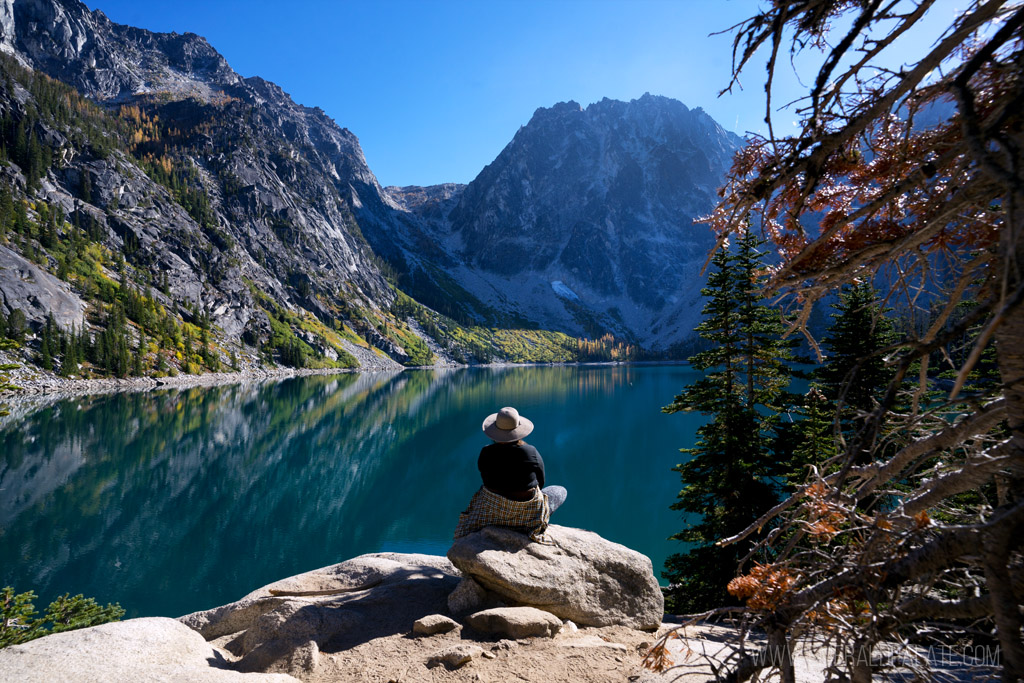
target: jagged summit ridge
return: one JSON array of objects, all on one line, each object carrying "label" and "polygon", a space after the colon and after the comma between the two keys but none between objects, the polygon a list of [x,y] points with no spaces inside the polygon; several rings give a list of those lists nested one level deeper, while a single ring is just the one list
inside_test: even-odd
[{"label": "jagged summit ridge", "polygon": [[180,96],[192,95],[206,99],[213,96],[217,89],[240,83],[241,77],[230,68],[224,58],[203,38],[193,33],[157,33],[111,22],[100,10],[91,11],[78,0],[0,0],[0,17],[11,16],[12,22],[4,25],[3,44],[23,57],[29,65],[76,87],[81,93],[99,100],[125,100],[145,93],[168,93]]}]

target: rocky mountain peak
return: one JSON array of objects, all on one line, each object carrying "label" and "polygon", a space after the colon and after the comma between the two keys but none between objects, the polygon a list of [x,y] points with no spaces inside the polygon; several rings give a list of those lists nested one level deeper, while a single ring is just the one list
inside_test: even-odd
[{"label": "rocky mountain peak", "polygon": [[[706,231],[693,226],[693,220],[713,207],[717,190],[741,139],[725,131],[700,109],[690,109],[675,99],[647,94],[629,102],[605,99],[584,108],[572,101],[539,109],[500,154],[465,189],[448,215],[446,240],[474,274],[467,282],[473,295],[498,308],[515,299],[518,314],[546,325],[593,334],[603,329],[656,346],[687,333],[693,301],[679,295],[696,276],[711,240]],[[678,309],[681,302],[687,309],[685,318]],[[514,283],[515,296],[510,295],[509,282]],[[492,248],[499,237],[502,250]]]},{"label": "rocky mountain peak", "polygon": [[14,15],[13,0],[0,0],[0,51],[9,54],[15,54],[16,33]]},{"label": "rocky mountain peak", "polygon": [[[362,232],[390,219],[394,208],[368,167],[356,135],[338,126],[321,108],[297,105],[282,88],[259,77],[242,79],[204,37],[191,33],[160,33],[118,24],[76,0],[0,0],[0,42],[21,64],[70,85],[101,106],[84,127],[78,118],[71,125],[45,116],[33,126],[42,140],[60,151],[35,190],[19,168],[6,173],[49,205],[62,205],[65,216],[92,216],[96,224],[90,237],[112,253],[121,253],[138,281],[166,283],[163,295],[186,311],[201,311],[235,348],[261,348],[292,364],[316,357],[318,363],[354,363],[346,353],[361,353],[351,340],[359,337],[401,362],[409,359],[408,347],[419,339],[410,332],[397,343],[383,325],[395,296]],[[12,112],[16,121],[28,117],[24,88],[0,88],[0,110]],[[367,351],[364,355],[376,364],[377,354]],[[18,74],[25,84],[35,76]]]},{"label": "rocky mountain peak", "polygon": [[572,100],[568,100],[570,101],[557,103],[549,107],[540,107],[535,111],[530,123],[543,121],[555,117],[571,116],[580,113],[584,111],[583,107],[578,103]]},{"label": "rocky mountain peak", "polygon": [[4,32],[0,39],[9,53],[15,51],[31,66],[74,86],[83,94],[98,100],[121,101],[142,94],[165,94],[174,97],[196,97],[206,101],[219,95],[217,91],[242,81],[225,60],[205,39],[193,33],[157,33],[111,22],[100,10],[90,11],[80,0],[0,0],[0,24]]}]

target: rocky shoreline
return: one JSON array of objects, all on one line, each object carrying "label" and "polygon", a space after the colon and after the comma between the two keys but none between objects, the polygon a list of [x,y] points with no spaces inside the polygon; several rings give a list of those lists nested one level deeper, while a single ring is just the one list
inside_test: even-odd
[{"label": "rocky shoreline", "polygon": [[44,395],[48,397],[55,396],[59,398],[83,395],[148,391],[167,388],[180,388],[207,387],[238,383],[272,381],[302,376],[339,374],[357,372],[396,372],[391,369],[287,369],[279,368],[265,369],[261,368],[234,372],[209,373],[200,375],[181,375],[160,378],[144,377],[81,379],[68,379],[43,375],[38,378],[24,379],[12,378],[18,388],[0,395],[0,400],[9,404]]},{"label": "rocky shoreline", "polygon": [[388,358],[381,358],[366,349],[360,349],[365,352],[357,357],[362,366],[355,368],[325,368],[321,369],[269,368],[254,365],[235,372],[204,373],[199,375],[183,374],[158,378],[148,377],[102,378],[88,379],[64,378],[43,370],[10,352],[0,352],[0,365],[11,363],[19,365],[16,369],[5,372],[17,389],[0,393],[0,403],[10,408],[39,398],[58,399],[85,395],[148,391],[173,388],[182,389],[255,382],[274,381],[295,377],[352,373],[383,372],[399,372],[412,369],[453,369],[471,367],[501,368],[528,367],[618,365],[676,364],[681,361],[589,362],[563,363],[517,363],[499,362],[477,365],[464,365],[447,358],[434,366],[406,367]]},{"label": "rocky shoreline", "polygon": [[19,367],[3,372],[17,388],[0,394],[0,402],[10,407],[42,397],[58,399],[84,395],[147,391],[172,388],[181,389],[243,383],[274,381],[295,377],[365,372],[397,372],[407,368],[388,358],[380,358],[368,351],[357,358],[362,365],[357,368],[268,368],[253,364],[237,371],[197,374],[181,374],[156,378],[151,377],[101,378],[65,378],[37,367],[20,353],[0,350],[0,366],[10,363]]}]

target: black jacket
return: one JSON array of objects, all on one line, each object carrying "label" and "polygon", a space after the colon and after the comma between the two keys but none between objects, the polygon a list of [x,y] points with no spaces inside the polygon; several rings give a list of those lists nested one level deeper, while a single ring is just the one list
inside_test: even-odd
[{"label": "black jacket", "polygon": [[478,466],[485,487],[499,494],[519,493],[535,487],[543,488],[545,484],[545,469],[543,459],[535,448],[528,444],[516,445],[512,443],[492,443],[481,450],[478,461]]}]

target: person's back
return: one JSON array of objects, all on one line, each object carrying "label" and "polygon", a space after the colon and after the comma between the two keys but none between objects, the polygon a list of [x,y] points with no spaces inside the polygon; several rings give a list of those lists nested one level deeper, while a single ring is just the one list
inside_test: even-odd
[{"label": "person's back", "polygon": [[484,486],[497,493],[513,500],[527,500],[532,496],[534,488],[545,488],[545,472],[543,460],[536,448],[520,440],[506,443],[495,442],[482,448],[478,460],[478,466]]}]

